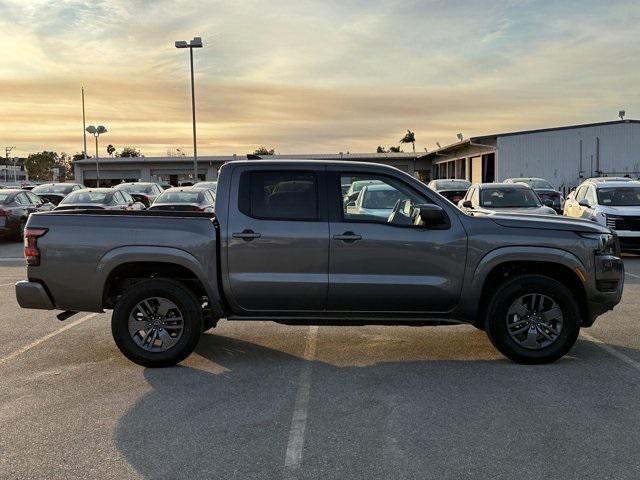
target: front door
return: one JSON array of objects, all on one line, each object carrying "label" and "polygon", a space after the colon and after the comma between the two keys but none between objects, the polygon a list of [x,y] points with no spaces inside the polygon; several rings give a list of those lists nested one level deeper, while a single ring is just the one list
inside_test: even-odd
[{"label": "front door", "polygon": [[[457,305],[460,297],[466,261],[467,236],[452,206],[445,201],[438,201],[400,177],[380,175],[354,171],[342,172],[337,167],[327,178],[330,204],[329,290],[326,309],[333,311],[445,312]],[[448,214],[448,224],[434,229],[416,226],[396,214],[389,220],[395,206],[406,205],[405,199],[413,204],[438,203]],[[362,190],[356,203],[357,208],[345,205],[339,191],[340,185],[360,180],[372,180],[376,181]]]},{"label": "front door", "polygon": [[228,275],[231,300],[237,308],[246,311],[271,311],[275,312],[310,311],[320,311],[325,308],[328,282],[328,247],[329,239],[323,167],[293,168],[255,167],[234,170],[232,197],[239,200],[230,202],[227,239]]}]

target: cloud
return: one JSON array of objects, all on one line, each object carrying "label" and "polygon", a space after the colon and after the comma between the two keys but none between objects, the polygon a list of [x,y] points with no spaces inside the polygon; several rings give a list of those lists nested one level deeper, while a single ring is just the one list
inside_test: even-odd
[{"label": "cloud", "polygon": [[284,153],[303,152],[372,151],[379,144],[394,145],[408,127],[416,132],[419,147],[454,141],[457,131],[469,135],[615,118],[618,109],[640,112],[638,46],[631,40],[640,36],[640,6],[635,2],[508,2],[376,1],[253,1],[233,2],[36,0],[29,2],[11,0],[0,3],[0,36],[4,57],[0,70],[0,140],[16,145],[20,154],[47,148],[72,152],[82,149],[80,97],[81,84],[87,89],[87,120],[108,126],[104,141],[119,146],[134,143],[148,155],[164,153],[169,146],[190,147],[191,135],[187,52],[173,48],[173,41],[201,34],[206,47],[195,52],[200,152],[204,154],[246,153],[262,143]]}]

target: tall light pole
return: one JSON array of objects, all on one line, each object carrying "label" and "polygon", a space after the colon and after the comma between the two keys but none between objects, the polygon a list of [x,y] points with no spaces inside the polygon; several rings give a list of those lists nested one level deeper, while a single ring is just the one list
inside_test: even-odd
[{"label": "tall light pole", "polygon": [[198,181],[197,152],[196,129],[195,97],[194,80],[193,55],[193,48],[202,48],[203,45],[201,37],[195,37],[190,41],[175,41],[175,48],[189,48],[190,56],[191,89],[192,111],[193,144],[194,156],[193,154],[194,162],[194,177],[193,175],[194,184]]},{"label": "tall light pole", "polygon": [[84,157],[86,160],[87,156],[87,148],[86,135],[85,114],[85,110],[84,91],[84,87],[82,87],[82,107],[83,129],[83,151]]},{"label": "tall light pole", "polygon": [[108,132],[104,126],[100,125],[97,127],[91,125],[88,127],[86,127],[86,132],[92,134],[95,138],[95,148],[96,154],[95,158],[96,162],[96,185],[99,189],[99,167],[98,160],[99,156],[98,149],[98,138],[100,134]]}]

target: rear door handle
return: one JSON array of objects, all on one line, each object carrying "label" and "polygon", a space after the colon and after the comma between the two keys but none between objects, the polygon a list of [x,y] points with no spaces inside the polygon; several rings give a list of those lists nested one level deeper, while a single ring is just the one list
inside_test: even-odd
[{"label": "rear door handle", "polygon": [[242,232],[238,233],[233,233],[231,237],[236,238],[242,239],[246,241],[250,241],[254,239],[262,237],[261,236],[261,234],[253,231],[249,229],[247,229]]},{"label": "rear door handle", "polygon": [[352,232],[349,231],[342,234],[333,235],[332,239],[336,240],[340,240],[347,243],[351,243],[361,239],[361,235],[356,234]]}]

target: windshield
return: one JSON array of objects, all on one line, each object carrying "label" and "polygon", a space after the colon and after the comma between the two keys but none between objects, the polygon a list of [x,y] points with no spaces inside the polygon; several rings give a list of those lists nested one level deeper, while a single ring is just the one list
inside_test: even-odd
[{"label": "windshield", "polygon": [[9,198],[10,194],[8,193],[4,193],[0,192],[0,203],[5,203],[5,201]]},{"label": "windshield", "polygon": [[436,189],[441,190],[450,190],[448,189],[461,190],[468,189],[470,185],[470,182],[464,181],[449,180],[447,181],[436,181]]},{"label": "windshield", "polygon": [[215,191],[216,191],[217,187],[217,182],[200,182],[195,185],[195,188],[205,189],[209,189]]},{"label": "windshield", "polygon": [[523,183],[528,185],[535,189],[554,189],[552,185],[548,181],[541,179],[516,179],[515,181],[518,183]]},{"label": "windshield", "polygon": [[75,203],[80,204],[97,204],[108,203],[108,198],[111,194],[104,192],[96,192],[78,191],[70,194],[62,200],[61,204],[71,204]]},{"label": "windshield", "polygon": [[200,193],[191,191],[183,191],[181,192],[165,192],[160,195],[157,199],[155,203],[198,203],[200,199]]},{"label": "windshield", "polygon": [[116,188],[123,190],[130,193],[138,193],[153,194],[153,184],[119,184]]},{"label": "windshield", "polygon": [[617,187],[613,188],[606,188],[598,189],[597,193],[599,204],[609,206],[640,206],[640,187]]},{"label": "windshield", "polygon": [[378,190],[365,190],[362,205],[363,208],[372,209],[392,209],[401,197],[401,193],[394,189],[383,189]]},{"label": "windshield", "polygon": [[515,208],[538,207],[541,205],[537,196],[533,191],[525,188],[506,188],[489,188],[481,190],[480,205],[489,208]]},{"label": "windshield", "polygon": [[42,185],[36,187],[32,189],[32,193],[33,192],[37,194],[53,194],[51,193],[60,194],[67,194],[73,190],[74,186],[72,185]]}]

